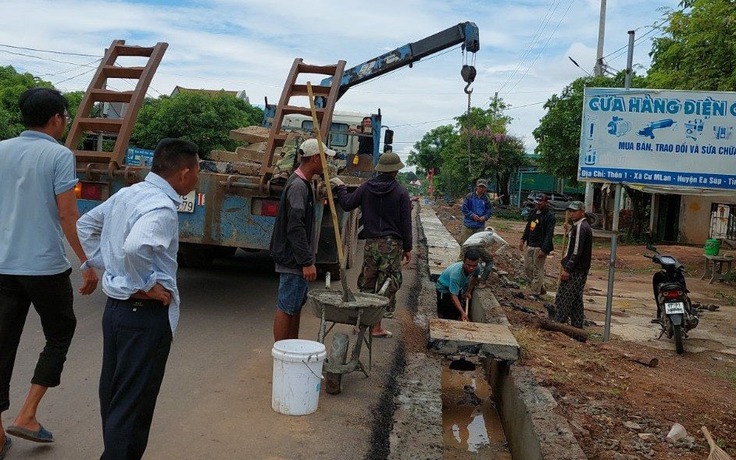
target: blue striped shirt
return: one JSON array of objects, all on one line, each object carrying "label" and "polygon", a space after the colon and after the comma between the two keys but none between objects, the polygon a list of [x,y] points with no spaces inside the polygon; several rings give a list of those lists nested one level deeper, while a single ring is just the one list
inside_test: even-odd
[{"label": "blue striped shirt", "polygon": [[178,325],[180,300],[176,281],[178,240],[178,222],[177,207],[181,202],[180,197],[167,181],[151,171],[144,181],[122,189],[100,205],[94,208],[80,218],[77,223],[78,234],[88,259],[87,265],[104,270],[102,282],[103,291],[111,298],[125,300],[138,291],[149,291],[157,282],[172,293],[169,306],[169,321],[173,333]]}]

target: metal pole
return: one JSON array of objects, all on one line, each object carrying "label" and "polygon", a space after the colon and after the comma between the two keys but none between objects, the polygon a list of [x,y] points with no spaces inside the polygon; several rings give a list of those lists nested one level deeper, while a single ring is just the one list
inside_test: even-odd
[{"label": "metal pole", "polygon": [[[608,341],[610,337],[610,333],[612,312],[612,302],[615,273],[615,266],[619,220],[622,191],[622,185],[618,182],[615,191],[611,243],[611,248],[609,266],[608,289],[606,303],[605,323],[604,332],[604,342]],[[634,42],[634,31],[629,31],[629,41],[626,73],[625,86],[626,90],[630,89]]]},{"label": "metal pole", "polygon": [[606,1],[607,0],[601,0],[600,14],[599,19],[599,29],[597,49],[596,59],[596,63],[594,67],[594,76],[601,76],[604,74],[603,67],[603,52],[605,29]]},{"label": "metal pole", "polygon": [[611,324],[612,310],[612,300],[614,284],[615,268],[616,252],[619,218],[620,205],[622,189],[621,184],[616,184],[614,203],[612,231],[611,242],[611,249],[609,265],[608,286],[605,315],[604,342],[609,341]]},{"label": "metal pole", "polygon": [[627,64],[625,78],[625,89],[630,89],[631,85],[631,78],[633,70],[632,68],[633,62],[633,54],[635,31],[633,30],[628,31],[629,38],[628,45],[628,49]]}]

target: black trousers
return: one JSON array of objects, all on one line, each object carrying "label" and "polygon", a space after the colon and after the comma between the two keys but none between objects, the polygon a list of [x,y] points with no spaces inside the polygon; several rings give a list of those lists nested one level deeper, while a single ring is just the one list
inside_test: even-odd
[{"label": "black trousers", "polygon": [[37,362],[31,383],[49,387],[59,386],[64,363],[76,326],[76,319],[73,309],[73,291],[70,279],[71,269],[55,275],[32,276],[22,275],[0,275],[0,413],[9,408],[9,387],[20,340],[31,303],[39,315],[46,342]]},{"label": "black trousers", "polygon": [[104,449],[101,460],[136,460],[141,458],[146,448],[156,402],[163,378],[172,340],[172,335],[168,318],[168,308],[158,301],[129,299],[124,301],[108,298],[103,316],[103,361],[100,379],[99,394],[103,433]]}]

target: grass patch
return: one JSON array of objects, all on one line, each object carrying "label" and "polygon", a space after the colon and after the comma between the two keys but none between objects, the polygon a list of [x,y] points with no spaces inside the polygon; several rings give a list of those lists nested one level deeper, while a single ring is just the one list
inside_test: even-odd
[{"label": "grass patch", "polygon": [[736,389],[736,369],[730,369],[728,370],[711,371],[711,374],[716,377],[723,380],[729,384],[732,388]]},{"label": "grass patch", "polygon": [[493,212],[493,216],[494,218],[510,220],[517,221],[526,221],[527,217],[522,216],[520,210],[515,208],[501,209],[495,208]]},{"label": "grass patch", "polygon": [[727,306],[732,306],[736,305],[736,298],[735,296],[731,294],[725,293],[719,290],[714,293],[714,296],[722,300],[724,304],[729,305]]}]

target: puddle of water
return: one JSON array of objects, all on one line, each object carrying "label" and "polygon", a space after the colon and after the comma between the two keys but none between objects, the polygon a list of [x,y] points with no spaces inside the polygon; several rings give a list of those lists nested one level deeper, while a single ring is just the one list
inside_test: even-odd
[{"label": "puddle of water", "polygon": [[480,458],[487,459],[511,460],[511,456],[506,446],[505,436],[491,396],[490,388],[483,376],[482,368],[479,364],[475,370],[462,371],[449,369],[450,360],[445,360],[442,369],[443,433],[443,458],[455,460],[474,459]]}]

